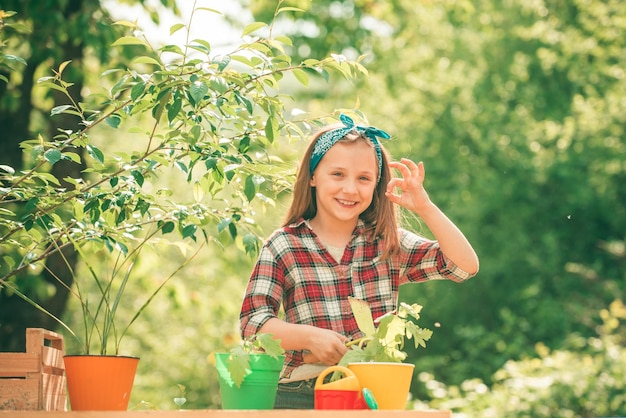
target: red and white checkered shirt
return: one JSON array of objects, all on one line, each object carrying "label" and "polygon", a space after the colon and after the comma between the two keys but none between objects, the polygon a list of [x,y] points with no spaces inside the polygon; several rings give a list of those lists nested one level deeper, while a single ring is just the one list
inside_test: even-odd
[{"label": "red and white checkered shirt", "polygon": [[[248,284],[240,315],[241,332],[244,337],[253,336],[269,319],[278,317],[281,303],[284,309],[284,320],[290,323],[305,324],[333,330],[353,340],[361,335],[347,299],[351,296],[369,302],[374,319],[395,309],[399,284],[410,281],[419,282],[436,279],[445,279],[460,282],[469,279],[472,275],[460,269],[442,253],[437,242],[425,238],[403,229],[399,229],[400,253],[383,261],[379,260],[383,247],[382,240],[368,241],[360,220],[340,262],[336,261],[303,219],[272,233],[262,248]],[[288,377],[293,369],[303,363],[303,351],[287,351],[282,377]]]}]

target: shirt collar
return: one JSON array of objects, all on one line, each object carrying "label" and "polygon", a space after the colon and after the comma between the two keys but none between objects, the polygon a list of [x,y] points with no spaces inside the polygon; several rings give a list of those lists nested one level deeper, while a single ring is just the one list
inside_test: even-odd
[{"label": "shirt collar", "polygon": [[[298,229],[302,227],[302,226],[306,226],[307,228],[308,229],[312,231],[308,222],[311,221],[303,218],[300,218],[300,219],[291,224],[288,225],[289,228]],[[355,229],[353,233],[353,235],[357,236],[362,234],[365,228],[365,224],[363,220],[362,219],[358,219],[356,228]]]}]

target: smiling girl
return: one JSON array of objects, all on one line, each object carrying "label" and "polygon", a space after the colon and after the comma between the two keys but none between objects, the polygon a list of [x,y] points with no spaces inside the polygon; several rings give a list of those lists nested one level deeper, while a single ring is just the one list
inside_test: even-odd
[{"label": "smiling girl", "polygon": [[[342,125],[328,127],[317,134],[306,151],[298,170],[292,202],[282,227],[271,235],[262,248],[248,284],[240,315],[241,333],[244,338],[259,332],[274,334],[287,352],[274,408],[313,408],[315,378],[328,366],[337,364],[347,350],[345,342],[362,337],[347,301],[349,296],[368,301],[375,318],[395,309],[399,284],[410,281],[418,282],[436,279],[444,279],[462,282],[475,275],[479,267],[478,257],[464,235],[430,199],[423,185],[425,176],[424,165],[407,159],[392,163],[378,138],[389,139],[389,134],[376,128],[356,125],[348,116],[340,115]],[[418,214],[436,239],[430,240],[397,226],[396,204]],[[396,169],[401,176],[392,178],[391,169]]]}]

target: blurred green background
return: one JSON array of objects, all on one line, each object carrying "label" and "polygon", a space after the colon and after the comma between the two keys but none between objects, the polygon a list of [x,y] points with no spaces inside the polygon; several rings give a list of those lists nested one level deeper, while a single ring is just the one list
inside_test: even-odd
[{"label": "blurred green background", "polygon": [[[394,158],[406,157],[426,163],[426,187],[431,197],[466,234],[481,258],[479,275],[465,284],[438,282],[423,284],[423,327],[439,325],[427,347],[410,355],[417,368],[413,383],[414,407],[450,408],[459,416],[575,417],[626,414],[626,359],[623,304],[626,275],[626,3],[618,0],[485,0],[295,1],[258,0],[225,5],[218,1],[173,1],[98,1],[4,0],[1,8],[18,12],[12,19],[34,28],[30,34],[7,30],[0,32],[3,51],[25,57],[30,65],[11,74],[11,83],[0,83],[0,164],[22,164],[18,142],[51,128],[45,117],[53,100],[27,88],[42,72],[68,59],[81,61],[81,90],[95,89],[100,71],[130,58],[108,52],[116,33],[111,20],[144,18],[156,43],[168,38],[170,22],[188,22],[192,5],[223,11],[218,22],[199,12],[191,27],[227,52],[247,22],[273,20],[277,5],[305,9],[279,15],[272,35],[287,34],[293,41],[293,61],[336,54],[355,59],[361,55],[370,76],[354,81],[313,81],[307,89],[286,79],[286,88],[293,98],[287,108],[323,115],[343,109],[359,109],[371,123],[393,135],[385,145]],[[131,408],[177,409],[172,399],[180,394],[179,384],[186,387],[184,408],[218,408],[217,377],[206,356],[236,344],[239,306],[254,259],[236,247],[208,248],[165,289],[124,342],[125,350],[141,358],[131,402]],[[144,256],[139,277],[148,287],[158,272],[175,268],[177,253]],[[255,217],[267,233],[278,227],[290,198],[285,194],[270,211],[259,206]],[[125,149],[129,143],[104,126],[96,137],[100,149]],[[295,168],[306,141],[280,145],[277,152]],[[185,199],[191,194],[173,172],[162,181]],[[16,315],[0,298],[0,327]],[[20,341],[3,335],[0,349],[16,352]],[[428,235],[415,217],[405,213],[404,224]],[[71,323],[79,308],[70,301],[64,315]],[[26,314],[20,321],[25,326],[34,326]],[[48,288],[32,289],[45,294]]]}]

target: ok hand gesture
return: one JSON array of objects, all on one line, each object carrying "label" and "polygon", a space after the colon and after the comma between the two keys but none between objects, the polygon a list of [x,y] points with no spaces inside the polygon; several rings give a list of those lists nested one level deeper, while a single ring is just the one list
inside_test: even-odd
[{"label": "ok hand gesture", "polygon": [[388,166],[392,169],[397,169],[400,173],[402,177],[393,177],[387,185],[386,194],[389,200],[407,209],[419,214],[430,206],[431,202],[427,193],[423,186],[425,175],[425,171],[423,162],[415,163],[411,160],[403,158],[398,162],[390,162]]}]

